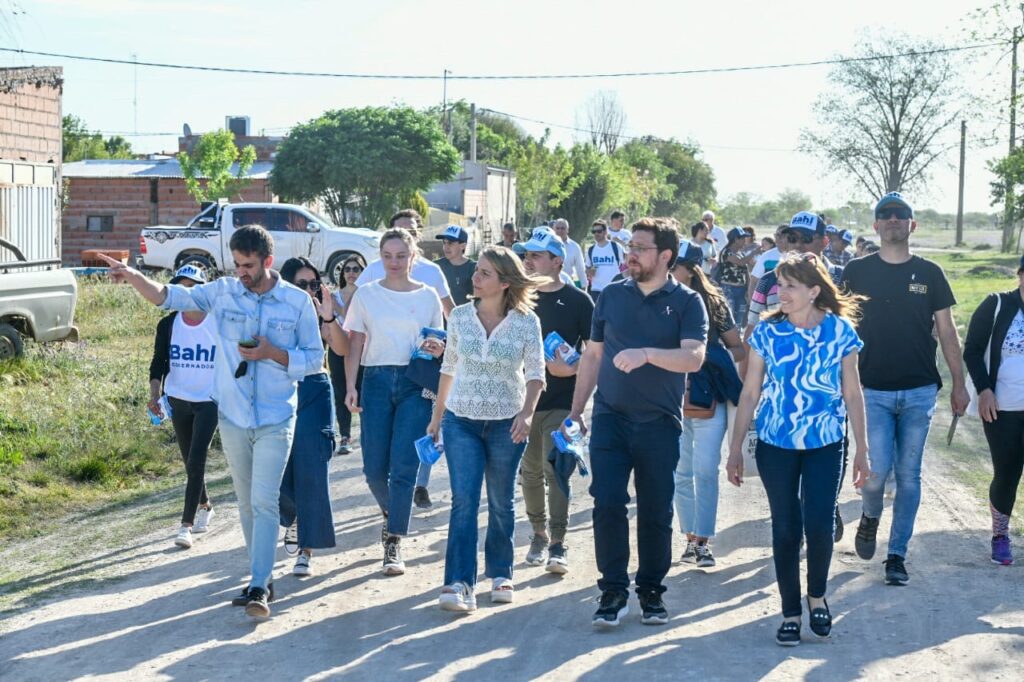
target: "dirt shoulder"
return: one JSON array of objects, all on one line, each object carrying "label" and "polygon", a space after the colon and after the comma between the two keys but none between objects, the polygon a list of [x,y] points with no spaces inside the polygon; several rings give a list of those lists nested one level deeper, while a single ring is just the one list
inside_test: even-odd
[{"label": "dirt shoulder", "polygon": [[[481,580],[478,612],[457,618],[435,607],[441,582],[450,496],[445,466],[436,467],[431,486],[436,507],[415,517],[405,551],[408,569],[404,577],[384,578],[380,573],[379,516],[364,483],[358,453],[333,461],[332,484],[338,547],[314,556],[315,576],[304,580],[290,576],[291,562],[279,550],[275,584],[278,595],[270,622],[255,625],[226,603],[242,586],[247,565],[235,509],[221,493],[212,532],[200,538],[189,552],[171,547],[178,501],[171,497],[122,511],[116,519],[84,519],[86,530],[69,527],[49,539],[11,546],[0,553],[0,563],[15,561],[25,575],[17,590],[6,595],[0,630],[0,677],[22,681],[99,677],[143,679],[319,679],[341,677],[352,679],[492,678],[676,679],[692,675],[705,679],[798,678],[817,680],[896,677],[944,679],[985,674],[987,679],[1018,679],[1024,654],[1024,586],[1019,567],[1002,568],[989,564],[986,508],[937,462],[928,456],[922,504],[908,562],[912,582],[904,588],[883,586],[881,559],[863,562],[852,551],[860,500],[847,484],[841,497],[847,537],[837,545],[831,573],[829,601],[836,623],[830,641],[806,641],[796,649],[782,649],[772,642],[780,611],[771,558],[767,501],[756,478],[739,490],[722,482],[715,569],[699,570],[690,565],[672,565],[666,597],[671,619],[667,626],[641,626],[636,606],[617,632],[597,633],[590,626],[596,592],[589,498],[581,484],[571,506],[570,575],[560,579],[522,563],[529,537],[525,521],[517,526],[516,602],[492,606]],[[57,570],[32,571],[33,559],[57,547],[71,562]],[[106,523],[124,523],[133,520],[134,535],[103,532]],[[879,538],[884,549],[890,515],[887,507]]]}]

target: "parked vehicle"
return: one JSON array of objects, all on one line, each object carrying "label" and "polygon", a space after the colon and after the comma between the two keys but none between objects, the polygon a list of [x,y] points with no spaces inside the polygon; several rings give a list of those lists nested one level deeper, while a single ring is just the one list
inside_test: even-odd
[{"label": "parked vehicle", "polygon": [[[0,361],[22,356],[24,348],[22,336],[41,342],[65,340],[78,341],[78,330],[73,324],[78,291],[76,278],[70,270],[60,269],[60,260],[28,261],[15,244],[0,238],[0,252],[5,257],[0,264]],[[12,253],[15,261],[6,260]]]},{"label": "parked vehicle", "polygon": [[152,226],[141,229],[139,266],[148,269],[164,269],[173,271],[185,264],[190,263],[207,271],[209,276],[234,270],[229,245],[234,230],[247,225],[259,224],[270,231],[274,238],[276,263],[282,263],[290,257],[306,256],[335,283],[343,281],[341,270],[345,258],[354,253],[361,254],[368,262],[378,257],[380,234],[365,228],[336,227],[327,219],[306,208],[296,205],[273,203],[217,203],[206,207],[184,227],[170,226]]}]

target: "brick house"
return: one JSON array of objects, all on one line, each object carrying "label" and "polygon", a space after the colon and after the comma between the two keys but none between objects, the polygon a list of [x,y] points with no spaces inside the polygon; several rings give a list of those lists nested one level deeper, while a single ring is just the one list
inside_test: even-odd
[{"label": "brick house", "polygon": [[[43,262],[55,260],[59,255],[59,194],[62,152],[61,103],[63,76],[61,67],[27,67],[23,68],[0,68],[0,237],[17,245],[29,262]],[[15,261],[14,255],[5,249],[0,249],[0,262]]]},{"label": "brick house", "polygon": [[[62,224],[63,251],[62,258],[64,265],[80,265],[82,251],[89,249],[128,249],[132,262],[138,254],[140,229],[153,225],[183,226],[200,211],[199,204],[188,194],[178,160],[171,157],[149,160],[87,160],[65,164],[64,173],[66,190]],[[274,163],[267,161],[257,161],[250,170],[251,183],[234,200],[266,202],[275,200],[269,188],[269,175]]]}]

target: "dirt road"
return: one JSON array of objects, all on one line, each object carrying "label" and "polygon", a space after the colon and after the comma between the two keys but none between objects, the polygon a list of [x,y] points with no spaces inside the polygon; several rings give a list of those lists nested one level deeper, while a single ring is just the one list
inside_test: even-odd
[{"label": "dirt road", "polygon": [[[847,484],[841,508],[848,525],[832,566],[829,601],[836,621],[831,641],[810,641],[806,625],[804,645],[791,650],[775,646],[772,636],[781,618],[772,565],[766,500],[756,478],[739,490],[722,482],[716,569],[703,570],[675,564],[668,579],[669,625],[641,626],[634,597],[631,616],[616,632],[593,632],[590,623],[596,595],[589,499],[581,485],[571,507],[570,574],[560,579],[522,563],[529,537],[525,521],[517,527],[516,602],[509,605],[490,605],[483,581],[478,612],[457,617],[437,610],[449,504],[446,468],[438,466],[433,477],[434,511],[417,515],[404,548],[408,569],[404,577],[386,578],[380,574],[379,518],[361,475],[359,454],[334,459],[331,477],[339,548],[314,556],[315,576],[303,580],[290,576],[291,561],[279,550],[272,620],[256,625],[226,603],[241,587],[247,565],[235,511],[229,503],[219,504],[213,530],[186,552],[171,547],[176,517],[170,511],[148,525],[157,529],[132,541],[104,547],[100,531],[76,550],[78,561],[56,573],[33,574],[31,554],[56,541],[72,543],[86,535],[72,529],[60,537],[4,550],[2,561],[16,551],[35,598],[13,603],[0,624],[0,679],[24,681],[81,678],[161,679],[483,679],[807,679],[1021,679],[1024,660],[1024,566],[1005,568],[989,564],[985,509],[943,474],[938,463],[927,459],[923,503],[909,557],[910,584],[902,588],[883,586],[881,560],[862,562],[851,549],[860,500]],[[879,535],[883,552],[888,528],[888,509]]]}]

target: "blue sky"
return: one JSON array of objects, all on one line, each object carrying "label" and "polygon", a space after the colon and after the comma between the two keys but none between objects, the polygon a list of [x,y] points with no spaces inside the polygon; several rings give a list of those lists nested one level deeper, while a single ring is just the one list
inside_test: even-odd
[{"label": "blue sky", "polygon": [[[23,11],[0,41],[25,49],[163,62],[338,72],[440,74],[445,67],[455,74],[585,72],[685,69],[816,60],[850,52],[860,30],[890,26],[948,44],[963,39],[963,18],[974,2],[865,0],[855,3],[811,2],[572,1],[452,2],[381,0],[374,2],[178,0],[13,0]],[[801,128],[813,122],[811,105],[826,88],[827,66],[747,73],[605,80],[481,82],[449,81],[448,96],[517,115],[572,126],[583,103],[597,90],[614,91],[626,109],[628,133],[696,140],[715,171],[720,201],[740,190],[771,196],[786,188],[801,189],[821,206],[855,195],[815,159],[793,151]],[[418,107],[441,103],[440,81],[372,81],[209,74],[138,67],[137,131],[178,133],[186,121],[197,132],[222,126],[225,114],[250,115],[254,129],[276,134],[329,108],[403,103]],[[55,64],[65,67],[64,109],[102,131],[135,131],[134,68],[0,53],[0,65]],[[987,161],[1005,148],[1005,129],[997,147],[969,150],[966,210],[989,210]],[[917,197],[916,204],[956,210],[956,151],[937,169],[928,193]],[[968,78],[973,83],[1003,88],[1009,81],[1009,65],[995,50],[979,57]],[[130,138],[138,151],[174,150],[175,136]],[[575,133],[554,129],[554,139],[571,144]],[[541,134],[543,125],[522,123],[530,133]]]}]

